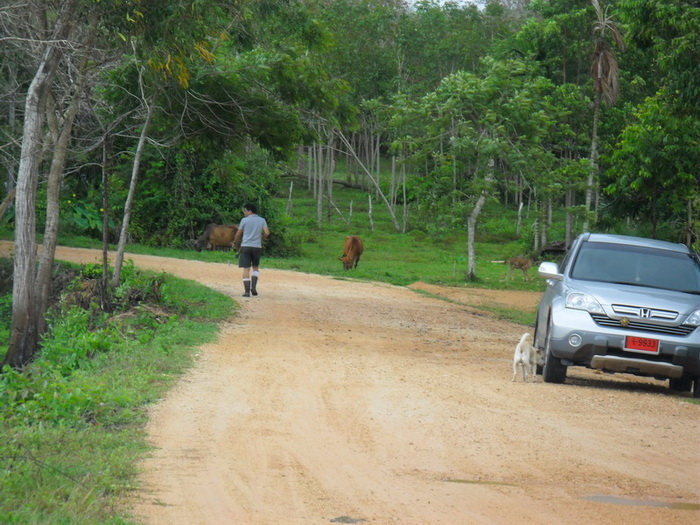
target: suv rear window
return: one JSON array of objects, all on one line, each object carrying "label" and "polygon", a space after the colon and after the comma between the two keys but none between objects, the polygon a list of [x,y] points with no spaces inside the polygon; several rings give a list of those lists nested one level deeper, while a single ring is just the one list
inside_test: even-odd
[{"label": "suv rear window", "polygon": [[573,279],[588,280],[666,289],[700,294],[700,267],[695,259],[688,254],[645,247],[606,243],[584,242],[579,251],[570,274]]}]

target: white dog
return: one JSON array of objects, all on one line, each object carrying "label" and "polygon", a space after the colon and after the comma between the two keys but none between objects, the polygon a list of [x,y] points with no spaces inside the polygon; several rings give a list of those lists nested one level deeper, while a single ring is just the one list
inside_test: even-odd
[{"label": "white dog", "polygon": [[530,333],[524,333],[515,348],[513,366],[513,376],[512,381],[516,381],[519,364],[522,370],[523,381],[528,381],[528,374],[532,374],[533,382],[537,382],[536,370],[538,364],[542,364],[541,356],[541,352],[532,345],[530,341],[532,340]]}]

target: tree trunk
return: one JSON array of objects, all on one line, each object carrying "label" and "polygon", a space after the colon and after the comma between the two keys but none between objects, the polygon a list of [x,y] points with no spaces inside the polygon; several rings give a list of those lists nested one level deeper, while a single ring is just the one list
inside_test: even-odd
[{"label": "tree trunk", "polygon": [[63,177],[68,148],[72,134],[73,125],[86,79],[84,71],[84,63],[74,88],[72,100],[64,115],[61,125],[57,122],[52,160],[47,185],[47,205],[43,244],[37,275],[37,304],[36,308],[38,336],[41,337],[47,329],[45,315],[48,309],[51,292],[51,280],[58,234],[60,213],[60,187]]},{"label": "tree trunk", "polygon": [[[2,218],[8,209],[11,205],[15,198],[16,192],[16,188],[14,186],[10,189],[9,189],[7,194],[0,205],[0,218]],[[12,169],[10,166],[10,170]],[[14,183],[14,177],[13,180]]]},{"label": "tree trunk", "polygon": [[102,217],[103,221],[102,242],[102,277],[101,282],[102,290],[103,310],[108,310],[107,302],[109,290],[109,261],[108,257],[109,247],[109,218],[110,214],[109,205],[109,160],[111,156],[112,148],[112,135],[108,131],[103,138],[102,151]]},{"label": "tree trunk", "polygon": [[[483,189],[468,219],[467,239],[468,247],[468,267],[467,280],[471,282],[476,281],[475,256],[475,241],[476,225],[479,217],[489,193],[487,189]],[[484,180],[488,185],[494,180],[494,176],[491,170]],[[490,170],[493,168],[492,163],[490,163]]]},{"label": "tree trunk", "polygon": [[292,216],[293,204],[292,198],[293,194],[293,186],[294,182],[292,180],[290,183],[288,195],[288,199],[286,207],[286,211],[287,215],[291,217]]},{"label": "tree trunk", "polygon": [[586,214],[583,227],[584,232],[589,230],[593,199],[593,195],[598,176],[598,129],[602,94],[597,92],[594,103],[594,112],[591,143],[590,158],[590,167],[587,181],[585,199],[585,206]]},{"label": "tree trunk", "polygon": [[23,134],[16,192],[15,217],[15,249],[13,283],[12,317],[10,339],[6,356],[1,364],[19,368],[29,362],[37,348],[38,342],[38,327],[35,295],[36,291],[36,197],[40,156],[44,110],[50,86],[61,58],[61,50],[54,42],[63,41],[70,33],[78,0],[70,0],[64,2],[51,39],[45,50],[34,77],[28,89],[25,102]]},{"label": "tree trunk", "polygon": [[406,233],[409,215],[408,216],[409,207],[408,209],[407,194],[406,171],[405,163],[402,163],[401,171],[402,175],[402,186],[403,208],[403,218],[402,233]]},{"label": "tree trunk", "polygon": [[332,131],[328,133],[328,152],[327,157],[328,161],[327,170],[327,192],[329,204],[327,208],[327,222],[330,223],[331,219],[331,204],[333,201],[333,186],[336,162],[335,150],[333,146],[333,139],[334,137]]},{"label": "tree trunk", "polygon": [[15,207],[15,247],[13,281],[12,320],[8,351],[2,364],[17,368],[29,362],[35,351],[38,342],[37,323],[35,312],[36,248],[35,207],[41,137],[43,108],[45,101],[48,81],[43,67],[40,67],[29,88],[25,107],[24,130],[16,190]]},{"label": "tree trunk", "polygon": [[301,174],[305,173],[306,169],[305,160],[304,147],[305,146],[301,145],[297,147],[297,174]]},{"label": "tree trunk", "polygon": [[390,205],[395,208],[398,196],[398,193],[396,189],[397,180],[396,169],[396,156],[394,155],[391,159],[391,175],[390,184],[389,197]]},{"label": "tree trunk", "polygon": [[565,234],[565,245],[566,247],[570,246],[573,238],[573,215],[571,210],[575,203],[574,197],[575,197],[573,190],[567,190],[565,200],[566,211]]},{"label": "tree trunk", "polygon": [[37,275],[36,289],[36,305],[37,327],[39,338],[46,330],[45,314],[48,308],[51,289],[51,277],[57,241],[60,213],[60,186],[62,179],[67,151],[71,136],[74,118],[77,111],[80,86],[78,88],[63,120],[63,125],[58,128],[53,147],[53,156],[46,188],[47,196],[46,219],[42,249]]},{"label": "tree trunk", "polygon": [[139,173],[140,163],[145,147],[148,132],[154,109],[153,103],[147,103],[147,114],[140,136],[133,164],[130,185],[125,206],[123,219],[118,246],[117,253],[115,258],[114,273],[112,279],[112,286],[116,288],[120,282],[126,242],[127,242],[131,210],[136,190]]},{"label": "tree trunk", "polygon": [[692,247],[693,241],[693,204],[692,199],[689,198],[687,201],[687,221],[686,228],[685,243],[688,247]]},{"label": "tree trunk", "polygon": [[[61,119],[59,120],[53,97],[48,96],[47,113],[47,118],[54,131],[53,155],[47,185],[47,204],[43,243],[37,275],[37,302],[36,309],[38,336],[42,337],[47,328],[45,316],[49,306],[51,291],[51,280],[55,256],[59,226],[60,210],[60,190],[69,145],[72,134],[73,126],[86,81],[86,70],[88,66],[88,59],[83,59],[78,69],[78,74],[72,89],[71,100]],[[86,42],[88,48],[93,48],[98,20],[97,16],[93,14]]]},{"label": "tree trunk", "polygon": [[380,144],[381,136],[377,135],[375,138],[374,143],[373,153],[375,166],[375,170],[376,187],[378,192],[381,192],[381,165],[380,148]]},{"label": "tree trunk", "polygon": [[307,189],[312,192],[314,199],[316,198],[316,189],[315,162],[316,148],[314,143],[309,146],[308,149],[307,177]]},{"label": "tree trunk", "polygon": [[542,218],[540,232],[540,239],[539,246],[543,247],[547,246],[548,242],[548,229],[551,222],[551,200],[548,200],[543,206]]},{"label": "tree trunk", "polygon": [[322,223],[323,195],[324,195],[323,172],[323,152],[321,144],[317,142],[316,147],[316,180],[315,185],[316,189],[317,209],[317,223],[320,227]]},{"label": "tree trunk", "polygon": [[[6,197],[8,204],[4,202],[0,210],[0,218],[2,218],[9,205],[14,198],[15,192],[15,176],[16,162],[15,155],[11,154],[7,162],[7,166],[6,189],[8,193]],[[17,136],[16,131],[16,111],[18,104],[16,93],[14,89],[10,94],[10,98],[8,102],[8,132],[13,139]],[[9,68],[12,79],[15,83],[17,82],[16,75],[16,65],[10,61],[6,66]]]}]

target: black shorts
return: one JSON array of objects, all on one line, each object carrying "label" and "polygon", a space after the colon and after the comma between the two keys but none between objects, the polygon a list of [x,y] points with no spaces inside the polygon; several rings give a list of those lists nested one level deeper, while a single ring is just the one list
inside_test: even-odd
[{"label": "black shorts", "polygon": [[243,268],[258,267],[260,262],[261,254],[262,249],[255,247],[241,247],[239,252],[238,267]]}]

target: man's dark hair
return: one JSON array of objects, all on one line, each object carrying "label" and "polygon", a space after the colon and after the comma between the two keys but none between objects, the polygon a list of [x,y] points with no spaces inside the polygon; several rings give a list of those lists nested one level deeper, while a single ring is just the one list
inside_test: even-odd
[{"label": "man's dark hair", "polygon": [[244,210],[247,210],[255,214],[256,212],[257,214],[257,209],[256,205],[252,203],[249,203],[244,206]]}]

